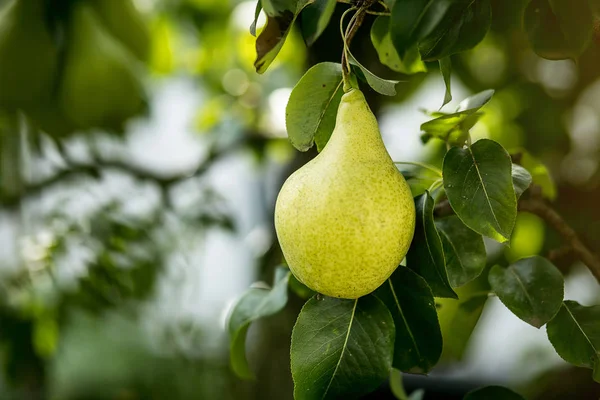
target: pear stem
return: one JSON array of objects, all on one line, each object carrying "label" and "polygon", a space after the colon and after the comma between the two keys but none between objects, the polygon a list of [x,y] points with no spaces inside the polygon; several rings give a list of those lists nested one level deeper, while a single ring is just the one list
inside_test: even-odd
[{"label": "pear stem", "polygon": [[438,168],[429,164],[416,161],[394,161],[394,164],[418,166],[429,170],[435,173],[441,177],[443,175],[441,170]]}]

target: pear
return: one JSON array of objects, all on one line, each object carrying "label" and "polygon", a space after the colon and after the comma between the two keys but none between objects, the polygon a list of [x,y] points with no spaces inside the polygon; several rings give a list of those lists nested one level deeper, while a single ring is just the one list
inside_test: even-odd
[{"label": "pear", "polygon": [[50,98],[54,87],[57,64],[57,49],[48,28],[46,19],[45,0],[14,0],[0,12],[0,107],[11,109],[27,107],[37,103],[46,98]]},{"label": "pear", "polygon": [[139,77],[138,62],[119,42],[106,31],[92,7],[88,3],[80,2],[74,5],[69,33],[70,42],[68,47],[59,98],[65,116],[79,127],[84,129],[96,127],[121,130],[124,121],[143,110],[145,103],[144,92]]},{"label": "pear", "polygon": [[138,59],[144,62],[148,60],[150,51],[150,34],[148,26],[142,15],[131,0],[94,0],[92,4],[111,34],[124,44]]},{"label": "pear", "polygon": [[324,150],[311,161],[291,175],[284,184],[277,198],[275,210],[275,228],[285,258],[293,274],[308,287],[320,293],[333,297],[354,299],[372,292],[390,276],[406,255],[414,234],[415,224],[415,207],[409,186],[390,158],[382,141],[376,120],[360,90],[352,89],[342,97],[332,135]]}]

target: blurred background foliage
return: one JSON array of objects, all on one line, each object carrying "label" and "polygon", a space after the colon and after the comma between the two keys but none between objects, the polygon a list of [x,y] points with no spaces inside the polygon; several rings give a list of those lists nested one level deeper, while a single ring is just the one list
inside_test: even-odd
[{"label": "blurred background foliage", "polygon": [[[294,320],[304,300],[295,293],[283,313],[253,325],[249,334],[249,360],[258,378],[250,383],[237,380],[229,369],[224,319],[233,300],[254,280],[272,281],[274,269],[282,261],[272,224],[273,201],[284,178],[316,154],[295,152],[285,137],[285,108],[291,89],[308,67],[322,61],[339,62],[342,44],[337,21],[347,6],[339,3],[330,25],[314,44],[307,48],[301,35],[302,15],[272,67],[262,76],[254,72],[255,39],[247,30],[254,17],[255,2],[230,0],[135,0],[135,4],[148,31],[147,49],[134,67],[145,96],[144,107],[122,123],[70,128],[62,135],[41,123],[40,111],[25,107],[2,112],[0,122],[0,244],[0,399],[291,399],[292,385],[289,369],[289,341]],[[600,249],[600,89],[600,49],[597,39],[578,60],[549,61],[536,56],[521,27],[526,0],[493,0],[493,25],[485,40],[474,49],[452,57],[454,99],[449,108],[468,95],[491,87],[497,92],[472,132],[475,138],[492,138],[511,150],[532,173],[546,194],[592,249]],[[503,311],[496,300],[475,295],[487,287],[485,276],[462,288],[461,301],[442,299],[439,310],[445,341],[444,362],[430,378],[406,377],[407,389],[425,387],[428,398],[460,398],[464,392],[484,383],[503,383],[517,387],[532,399],[565,399],[577,388],[578,399],[598,398],[600,388],[592,382],[589,371],[566,366],[546,343],[545,336]],[[436,64],[427,64],[429,72],[405,76],[381,66],[368,36],[374,18],[368,17],[353,42],[353,53],[366,67],[382,76],[401,79],[396,97],[385,98],[366,88],[365,93],[380,119],[383,137],[394,160],[421,160],[441,164],[440,142],[420,143],[419,124],[428,118],[420,109],[438,110],[445,91]],[[490,266],[538,253],[546,254],[560,247],[560,239],[536,216],[520,213],[510,248],[487,242]],[[593,278],[567,254],[554,253],[553,261],[567,276],[567,296],[589,306],[600,299]],[[58,25],[69,20],[72,3],[101,0],[53,0],[51,19]],[[56,29],[59,60],[68,59],[68,31]],[[40,110],[56,116],[55,102],[49,101]],[[392,398],[385,386],[369,398]],[[0,0],[0,9],[7,9],[12,1]]]}]

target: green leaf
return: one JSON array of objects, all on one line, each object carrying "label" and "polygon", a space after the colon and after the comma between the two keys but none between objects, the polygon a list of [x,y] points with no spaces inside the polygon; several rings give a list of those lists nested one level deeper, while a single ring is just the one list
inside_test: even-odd
[{"label": "green leaf", "polygon": [[443,102],[442,107],[444,106],[452,100],[451,87],[451,70],[452,66],[450,57],[444,57],[439,60],[440,69],[444,82],[446,90],[445,89],[445,94]]},{"label": "green leaf", "polygon": [[501,145],[489,139],[481,139],[468,148],[452,147],[444,157],[443,167],[444,187],[449,201],[453,209],[462,221],[472,230],[501,242],[509,241],[514,225],[517,212],[516,196],[512,181],[512,162],[509,155]]},{"label": "green leaf", "polygon": [[542,195],[550,200],[554,200],[557,195],[557,190],[556,185],[546,166],[526,150],[522,148],[515,148],[510,150],[510,154],[520,154],[520,163],[531,175],[533,184],[538,185],[542,190]]},{"label": "green leaf", "polygon": [[391,391],[395,398],[399,400],[422,400],[425,393],[423,389],[419,389],[414,391],[410,396],[407,395],[403,384],[402,372],[395,369],[392,369],[389,380],[390,386]]},{"label": "green leaf", "polygon": [[421,42],[420,48],[422,56],[425,61],[434,61],[475,47],[486,36],[491,24],[491,4],[490,0],[470,0],[468,1],[460,1],[454,2],[446,13],[441,21],[431,33],[424,39]]},{"label": "green leaf", "polygon": [[512,164],[512,176],[513,184],[517,200],[521,197],[521,196],[530,186],[532,182],[532,177],[530,173],[523,167],[517,164]]},{"label": "green leaf", "polygon": [[499,386],[488,386],[483,388],[477,389],[468,393],[464,398],[464,400],[526,400],[522,396],[511,390],[507,388]]},{"label": "green leaf", "polygon": [[589,307],[583,306],[574,301],[565,301],[556,316],[547,324],[547,331],[548,337],[558,354],[566,361],[577,366],[591,368],[594,370],[593,375],[595,381],[600,383],[600,306],[593,306]]},{"label": "green leaf", "polygon": [[431,288],[434,296],[441,297],[458,298],[450,285],[447,274],[442,243],[434,222],[433,215],[434,201],[427,190],[425,193],[415,198],[416,216],[416,222],[414,238],[407,255],[407,266],[424,278]]},{"label": "green leaf", "polygon": [[389,279],[375,292],[376,296],[381,299],[391,312],[396,329],[393,367],[403,372],[424,374],[430,371],[440,358],[442,351],[442,337],[440,329],[433,295],[426,281],[408,268],[399,266]]},{"label": "green leaf", "polygon": [[460,103],[455,113],[450,114],[442,113],[432,113],[435,118],[422,124],[421,129],[423,133],[422,138],[426,141],[433,137],[446,141],[451,145],[462,146],[467,141],[469,131],[478,121],[483,114],[478,112],[483,106],[489,102],[494,92],[493,90],[486,90],[467,98]]},{"label": "green leaf", "polygon": [[519,318],[537,328],[545,324],[555,316],[562,304],[564,292],[564,281],[561,273],[551,262],[539,255],[519,260],[507,268],[496,265],[490,271],[488,279],[493,291],[497,294],[502,303]]},{"label": "green leaf", "polygon": [[291,348],[291,370],[294,381],[294,396],[295,400],[330,399],[343,398],[351,395],[355,397],[371,392],[386,380],[391,369],[395,330],[391,314],[382,302],[375,296],[370,295],[354,300],[347,300],[316,296],[307,302],[300,313],[292,333]]},{"label": "green leaf", "polygon": [[267,22],[265,27],[256,40],[256,45],[257,57],[254,64],[256,71],[261,74],[266,71],[281,49],[299,12],[311,1],[309,0],[262,0],[261,3],[267,17]]},{"label": "green leaf", "polygon": [[328,25],[333,14],[337,3],[336,0],[315,0],[314,2],[306,7],[302,13],[302,32],[307,44],[308,45],[312,45],[319,37]]},{"label": "green leaf", "polygon": [[436,225],[442,241],[449,281],[452,287],[459,287],[471,281],[479,276],[485,267],[486,263],[486,252],[482,236],[470,229],[456,216],[452,216],[435,221]]},{"label": "green leaf", "polygon": [[525,9],[524,26],[534,51],[540,56],[549,59],[558,59],[577,58],[582,54],[591,42],[593,31],[593,13],[590,4],[585,1],[573,2],[569,0],[532,0]]},{"label": "green leaf", "polygon": [[371,72],[358,62],[350,52],[348,52],[348,59],[351,64],[357,67],[360,72],[359,76],[363,77],[370,87],[379,93],[384,95],[391,96],[396,96],[396,91],[395,87],[400,81],[390,80],[384,79],[379,77]]},{"label": "green leaf", "polygon": [[324,62],[316,65],[309,69],[292,90],[286,109],[286,125],[289,138],[294,147],[301,151],[307,151],[316,141],[319,152],[323,149],[334,129],[337,112],[343,93],[342,69],[340,64],[328,62]]},{"label": "green leaf", "polygon": [[254,376],[248,365],[245,353],[245,347],[246,335],[251,323],[255,320],[275,314],[285,307],[288,299],[287,288],[290,274],[288,270],[282,277],[280,272],[276,277],[276,282],[271,290],[262,288],[251,288],[238,300],[231,313],[228,322],[228,330],[230,338],[230,361],[233,371],[240,377],[246,379],[252,379]]},{"label": "green leaf", "polygon": [[403,58],[400,58],[391,40],[389,31],[390,17],[384,16],[379,16],[373,24],[370,32],[373,45],[377,52],[380,62],[395,71],[406,74],[413,74],[428,71],[422,60],[417,46],[413,46],[408,50]]},{"label": "green leaf", "polygon": [[390,31],[391,39],[399,55],[403,58],[408,50],[418,45],[420,40],[430,33],[433,29],[442,19],[450,4],[448,1],[420,0],[405,0],[395,2],[391,12]]},{"label": "green leaf", "polygon": [[252,36],[256,36],[256,24],[262,10],[262,4],[261,0],[258,0],[256,6],[254,19],[249,29]]}]

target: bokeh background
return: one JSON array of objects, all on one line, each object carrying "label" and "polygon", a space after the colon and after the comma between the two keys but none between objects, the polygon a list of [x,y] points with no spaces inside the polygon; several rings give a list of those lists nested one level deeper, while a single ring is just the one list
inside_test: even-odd
[{"label": "bokeh background", "polygon": [[[286,139],[285,108],[291,89],[309,66],[322,61],[339,62],[342,50],[337,21],[346,6],[340,3],[328,29],[310,49],[301,37],[302,16],[271,68],[263,76],[254,73],[254,39],[247,30],[254,17],[255,2],[230,0],[135,0],[149,27],[152,39],[151,56],[142,78],[148,95],[148,112],[128,121],[122,133],[92,130],[57,139],[32,129],[22,114],[17,125],[1,117],[0,300],[0,399],[292,399],[292,384],[289,368],[289,341],[294,320],[304,300],[294,294],[284,312],[253,324],[248,337],[248,357],[258,379],[247,383],[230,373],[225,319],[232,304],[254,281],[271,282],[275,267],[283,262],[272,224],[274,201],[284,178],[317,154],[296,152]],[[543,60],[533,53],[521,28],[521,12],[526,0],[493,0],[493,28],[477,48],[453,57],[453,101],[444,109],[453,109],[464,96],[493,87],[497,92],[472,132],[474,138],[491,138],[517,153],[523,150],[545,164],[553,180],[546,185],[557,208],[592,249],[600,249],[600,48],[596,41],[577,62]],[[444,326],[445,341],[468,336],[482,308],[483,312],[467,344],[446,348],[440,365],[429,377],[405,376],[408,391],[425,387],[426,399],[461,398],[465,392],[483,384],[505,384],[534,399],[598,399],[600,391],[589,371],[568,366],[556,355],[544,333],[515,318],[495,297],[474,309],[469,320]],[[439,110],[445,89],[436,64],[427,65],[430,72],[401,77],[379,64],[369,39],[369,16],[353,42],[353,54],[367,67],[385,77],[401,79],[396,97],[387,98],[363,88],[380,122],[382,134],[393,160],[441,163],[441,143],[422,144],[419,125],[429,118],[422,110]],[[534,215],[520,213],[511,249],[488,242],[489,265],[559,248],[561,240]],[[565,298],[589,305],[600,303],[598,285],[587,270],[567,255],[554,260],[567,277]],[[369,398],[393,398],[386,385]],[[486,284],[483,279],[467,290],[483,290]],[[440,313],[452,313],[453,307],[442,304]],[[0,0],[0,9],[10,1]]]}]

